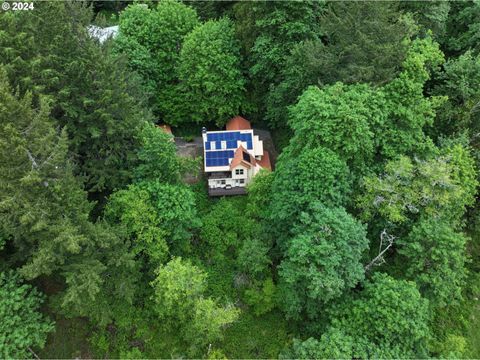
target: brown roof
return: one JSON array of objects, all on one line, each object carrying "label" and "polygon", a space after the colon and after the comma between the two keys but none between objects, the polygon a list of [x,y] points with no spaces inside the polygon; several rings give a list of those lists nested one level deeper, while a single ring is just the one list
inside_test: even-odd
[{"label": "brown roof", "polygon": [[251,129],[251,125],[249,121],[244,118],[240,116],[235,116],[227,122],[226,126],[226,130],[232,131],[233,130],[247,130]]},{"label": "brown roof", "polygon": [[168,134],[173,135],[172,131],[170,126],[166,124],[161,124],[163,125],[157,125],[157,127],[158,127],[164,131],[164,132]]},{"label": "brown roof", "polygon": [[241,164],[249,169],[251,166],[255,166],[256,162],[255,157],[246,151],[243,147],[244,146],[239,146],[235,152],[235,153],[230,165],[230,170],[232,170],[236,167]]},{"label": "brown roof", "polygon": [[268,151],[264,150],[264,152],[261,160],[257,160],[257,162],[262,168],[267,169],[271,171],[272,169],[271,165],[270,158]]}]

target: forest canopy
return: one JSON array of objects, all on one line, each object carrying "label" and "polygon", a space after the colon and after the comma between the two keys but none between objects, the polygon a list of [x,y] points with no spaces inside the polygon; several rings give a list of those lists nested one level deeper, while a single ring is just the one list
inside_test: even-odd
[{"label": "forest canopy", "polygon": [[[480,358],[480,207],[478,192],[480,173],[480,5],[478,1],[385,2],[309,1],[34,1],[29,9],[0,11],[0,358],[283,358]],[[242,116],[271,140],[273,170],[262,169],[246,187],[246,195],[211,198],[201,156],[182,155],[179,144],[194,147],[204,127],[218,132],[234,116]],[[90,30],[114,26],[114,35],[102,40]]]}]

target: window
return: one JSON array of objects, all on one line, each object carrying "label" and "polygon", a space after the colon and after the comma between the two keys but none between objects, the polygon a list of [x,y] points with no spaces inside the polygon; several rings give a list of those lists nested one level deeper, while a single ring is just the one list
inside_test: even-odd
[{"label": "window", "polygon": [[227,147],[226,141],[221,141],[221,149],[225,150]]},{"label": "window", "polygon": [[210,144],[211,144],[210,147],[211,145],[211,150],[216,150],[216,146],[215,141],[211,141]]},{"label": "window", "polygon": [[226,184],[226,180],[221,180],[221,182],[222,186],[224,184]]},{"label": "window", "polygon": [[236,169],[235,172],[236,175],[243,175],[244,173],[244,169]]},{"label": "window", "polygon": [[245,182],[245,180],[244,179],[240,179],[239,182],[240,184],[244,184]]}]

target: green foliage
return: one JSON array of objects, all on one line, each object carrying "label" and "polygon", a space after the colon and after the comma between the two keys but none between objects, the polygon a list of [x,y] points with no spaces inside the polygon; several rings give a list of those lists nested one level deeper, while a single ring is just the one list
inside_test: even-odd
[{"label": "green foliage", "polygon": [[23,284],[18,275],[13,271],[0,273],[0,316],[2,320],[0,323],[0,356],[3,358],[27,358],[31,357],[30,348],[43,348],[46,340],[47,334],[54,329],[53,323],[40,313],[39,310],[44,298],[36,289],[27,284]]},{"label": "green foliage", "polygon": [[234,37],[234,30],[232,22],[226,18],[218,20],[211,20],[197,27],[185,37],[185,41],[181,50],[178,71],[180,81],[178,99],[178,108],[166,120],[174,124],[185,122],[199,122],[213,121],[219,126],[224,125],[229,118],[240,113],[245,104],[245,81],[240,70],[240,60],[239,47]]},{"label": "green foliage", "polygon": [[448,135],[469,129],[473,132],[480,130],[479,124],[480,120],[480,113],[476,111],[476,107],[480,101],[480,55],[473,55],[472,51],[468,51],[457,58],[450,59],[444,64],[443,69],[437,76],[438,85],[435,86],[433,92],[438,95],[448,96],[448,101],[444,103],[441,109],[438,113],[435,124],[438,132]]},{"label": "green foliage", "polygon": [[331,325],[318,341],[310,339],[302,343],[294,342],[294,357],[305,358],[328,358],[332,357],[349,358],[377,358],[422,357],[426,355],[426,346],[429,338],[428,317],[428,301],[421,297],[414,283],[400,280],[396,280],[384,274],[379,273],[374,275],[371,281],[366,282],[364,289],[357,298],[346,300],[332,312]]},{"label": "green foliage", "polygon": [[208,298],[206,299],[199,299],[196,303],[192,322],[189,326],[186,336],[187,341],[200,347],[221,340],[223,337],[225,327],[236,321],[239,315],[240,311],[231,305],[227,305],[226,307],[219,307],[214,300]]},{"label": "green foliage", "polygon": [[[274,126],[280,126],[287,123],[287,114],[286,107],[296,102],[296,98],[310,85],[331,84],[340,81],[347,84],[364,83],[383,84],[391,80],[396,76],[405,57],[410,40],[415,31],[415,26],[410,18],[401,14],[396,3],[392,2],[365,2],[359,3],[329,2],[321,16],[321,28],[324,34],[322,39],[303,41],[292,46],[281,72],[281,82],[270,89],[267,100],[267,110],[266,119]],[[379,33],[383,34],[380,38]]]},{"label": "green foliage", "polygon": [[157,277],[151,284],[155,290],[154,298],[156,305],[155,309],[161,320],[172,329],[178,328],[182,337],[190,347],[189,354],[196,354],[206,352],[206,345],[222,338],[223,334],[223,328],[237,319],[239,314],[239,310],[230,305],[223,307],[219,306],[212,298],[203,298],[206,287],[206,274],[188,261],[183,261],[179,258],[175,258],[164,266],[159,267],[156,272]]},{"label": "green foliage", "polygon": [[276,304],[276,287],[271,278],[267,278],[267,279],[254,285],[253,287],[245,290],[244,297],[245,301],[249,306],[253,307],[253,311],[256,316],[259,316],[267,313],[271,311],[275,308]]},{"label": "green foliage", "polygon": [[[378,177],[372,176],[364,178],[365,192],[359,199],[359,206],[363,211],[365,218],[369,218],[377,213],[389,221],[396,223],[402,223],[420,213],[432,217],[445,216],[457,221],[463,214],[466,206],[472,204],[476,186],[472,159],[460,148],[456,148],[464,156],[438,156],[429,160],[411,159],[407,157],[401,157],[397,160],[387,163],[384,175]],[[458,178],[455,173],[465,173],[466,179]]]},{"label": "green foliage", "polygon": [[122,190],[114,193],[110,198],[105,209],[105,217],[111,223],[120,223],[125,229],[126,234],[133,238],[133,253],[137,255],[145,252],[146,254],[153,263],[158,265],[166,260],[168,255],[167,235],[166,231],[162,229],[160,219],[157,210],[151,201],[150,195],[146,190],[136,186],[132,186],[127,190]]},{"label": "green foliage", "polygon": [[431,1],[427,2],[400,2],[400,8],[410,13],[413,17],[421,29],[420,34],[424,35],[427,33],[431,33],[435,40],[442,44],[445,39],[447,28],[447,23],[451,6],[451,2],[441,1]]},{"label": "green foliage", "polygon": [[[318,54],[322,68],[320,80],[323,83],[333,83],[337,81],[348,83],[371,83],[380,84],[388,82],[394,78],[405,56],[411,37],[416,33],[416,27],[412,19],[402,14],[397,3],[391,2],[376,3],[372,2],[358,3],[331,2],[322,17],[322,29],[324,30],[327,44],[323,54]],[[381,32],[384,36],[380,37],[374,35]]]},{"label": "green foliage", "polygon": [[196,214],[194,195],[190,189],[182,185],[174,185],[153,181],[130,185],[127,189],[119,191],[113,194],[107,207],[105,213],[110,222],[118,221],[124,226],[128,234],[134,236],[136,253],[144,251],[156,262],[165,260],[169,250],[172,255],[181,255],[190,251],[191,230],[196,228],[199,224]]},{"label": "green foliage", "polygon": [[152,284],[155,291],[155,301],[157,305],[155,309],[160,318],[164,319],[173,318],[181,323],[185,323],[190,315],[189,310],[195,306],[196,301],[200,299],[206,287],[206,281],[207,275],[188,261],[184,261],[180,258],[175,258],[165,265],[158,268],[156,272],[156,277]]},{"label": "green foliage", "polygon": [[290,155],[287,150],[282,155],[278,162],[271,189],[272,197],[270,208],[271,219],[273,220],[274,229],[286,235],[297,221],[299,214],[307,209],[314,201],[319,201],[329,206],[340,206],[346,204],[350,190],[351,183],[349,170],[345,163],[332,151],[322,147],[311,149],[307,149],[297,156]]},{"label": "green foliage", "polygon": [[243,206],[238,199],[222,199],[212,206],[210,211],[202,218],[202,227],[200,233],[200,237],[202,241],[201,248],[201,257],[209,261],[223,261],[226,259],[235,259],[241,246],[241,240],[253,238],[256,234],[257,226],[253,220],[248,218],[243,218]]},{"label": "green foliage", "polygon": [[174,142],[172,136],[166,133],[154,125],[149,123],[145,123],[140,135],[141,139],[141,148],[137,151],[139,163],[134,171],[134,176],[137,182],[144,181],[157,181],[173,184],[179,182],[180,174],[180,165],[179,160],[176,155],[176,147]]},{"label": "green foliage", "polygon": [[[32,108],[30,94],[20,99],[12,96],[3,71],[0,75],[0,170],[0,232],[6,235],[11,249],[10,263],[19,262],[21,266],[19,271],[28,279],[56,273],[65,281],[66,287],[62,295],[61,306],[75,314],[88,312],[92,317],[106,315],[110,312],[102,308],[96,296],[107,288],[119,290],[117,280],[123,277],[121,289],[122,301],[131,299],[131,284],[126,273],[134,267],[124,245],[122,237],[115,230],[102,223],[92,224],[88,218],[91,207],[79,181],[72,175],[72,168],[67,157],[67,135],[64,130],[58,131],[49,116],[50,111],[44,98],[40,98],[39,109]],[[107,269],[115,274],[105,284],[105,279],[110,276]]]},{"label": "green foliage", "polygon": [[297,104],[291,107],[289,123],[294,132],[289,148],[295,156],[306,148],[323,146],[335,151],[352,169],[354,173],[364,174],[370,171],[373,164],[379,160],[396,158],[400,154],[428,154],[434,148],[431,140],[425,134],[426,127],[432,124],[436,109],[444,99],[436,97],[425,97],[423,93],[425,83],[429,78],[429,69],[441,64],[443,57],[436,44],[429,37],[411,42],[402,65],[403,69],[398,76],[383,86],[375,88],[365,84],[345,85],[338,83],[324,88],[310,87],[299,97]]},{"label": "green foliage", "polygon": [[297,339],[294,339],[292,349],[283,354],[282,358],[308,359],[327,358],[349,358],[353,352],[354,340],[337,329],[332,329],[323,334],[320,341],[313,338],[310,338],[302,342]]},{"label": "green foliage", "polygon": [[279,267],[281,303],[288,317],[300,320],[300,315],[305,314],[310,318],[314,318],[321,310],[321,306],[341,296],[343,292],[356,286],[364,278],[364,270],[361,261],[363,252],[368,249],[368,242],[365,228],[342,208],[328,208],[318,203],[314,203],[308,213],[301,214],[301,223],[294,229],[294,237],[289,240],[285,253],[285,257]]},{"label": "green foliage", "polygon": [[264,107],[263,102],[270,86],[279,82],[281,72],[285,65],[286,60],[294,44],[304,40],[313,39],[318,39],[321,34],[319,23],[319,15],[323,6],[322,2],[309,1],[299,2],[276,2],[262,1],[251,4],[245,3],[236,6],[237,18],[241,18],[237,27],[237,34],[243,42],[243,46],[247,53],[249,60],[249,72],[252,78],[252,100],[261,111]]},{"label": "green foliage", "polygon": [[424,85],[430,78],[431,69],[436,69],[444,60],[443,55],[438,46],[429,36],[424,39],[417,39],[411,43],[402,66],[403,70],[397,77],[382,88],[385,98],[385,123],[376,127],[376,133],[383,156],[390,159],[396,158],[400,154],[428,154],[433,148],[431,141],[425,134],[425,127],[432,125],[436,109],[447,99],[440,97],[424,97]]},{"label": "green foliage", "polygon": [[271,189],[272,183],[274,179],[274,175],[272,172],[265,170],[260,170],[260,172],[256,174],[252,181],[248,185],[247,189],[248,193],[248,201],[246,207],[246,211],[248,215],[256,219],[265,219],[268,215],[268,206],[271,199]]},{"label": "green foliage", "polygon": [[[169,358],[276,358],[282,350],[284,358],[368,358],[479,357],[479,243],[476,202],[480,149],[478,1],[413,3],[274,2],[198,3],[147,0],[147,4],[102,5],[71,1],[35,3],[35,10],[0,13],[0,314],[0,352],[9,352],[5,357],[29,357],[34,350],[40,357]],[[279,156],[274,172],[261,171],[249,185],[247,197],[209,198],[199,159],[178,158],[173,140],[153,125],[151,107],[158,121],[177,125],[175,133],[191,140],[202,126],[223,126],[230,116],[243,113],[273,130]],[[126,8],[119,16],[120,31],[116,38],[101,43],[87,32],[95,10],[108,11]],[[48,308],[59,322],[44,351],[41,347],[52,324],[39,312],[43,297],[31,286],[21,284],[19,275],[36,282],[49,297]],[[382,227],[391,243],[375,240]],[[376,273],[368,258],[387,274]],[[102,26],[107,23],[99,16],[93,23]],[[193,177],[200,182],[185,186]]]},{"label": "green foliage", "polygon": [[460,54],[471,49],[477,53],[480,51],[480,43],[479,34],[480,26],[478,22],[478,18],[480,15],[480,4],[476,1],[467,1],[463,2],[454,2],[450,4],[451,8],[447,22],[447,35],[445,41],[446,48],[451,52],[455,54]]},{"label": "green foliage", "polygon": [[91,333],[91,328],[88,324],[88,320],[79,318],[67,319],[60,316],[55,316],[55,329],[49,336],[43,349],[36,351],[37,355],[41,358],[47,358],[51,359],[56,358],[65,358],[84,357],[88,354],[91,354],[91,350],[88,341],[89,334]]},{"label": "green foliage", "polygon": [[463,234],[457,233],[446,223],[440,220],[430,219],[424,219],[415,225],[406,238],[399,240],[399,253],[405,257],[406,269],[406,275],[417,283],[420,291],[435,306],[443,307],[454,303],[461,299],[461,294],[466,278],[466,251],[465,247],[467,239]]},{"label": "green foliage", "polygon": [[195,10],[180,2],[167,0],[159,2],[152,10],[139,4],[129,5],[120,15],[120,34],[115,40],[115,51],[126,56],[129,68],[140,74],[143,84],[151,99],[151,103],[158,115],[162,118],[169,117],[176,96],[175,87],[178,81],[178,75],[177,68],[179,63],[180,51],[184,38],[199,23]]},{"label": "green foliage", "polygon": [[301,95],[296,105],[291,108],[290,113],[289,125],[294,131],[294,136],[291,147],[295,153],[299,153],[305,149],[310,149],[322,146],[336,152],[342,160],[356,169],[364,171],[372,161],[375,150],[373,125],[383,122],[383,112],[370,101],[374,98],[374,91],[367,85],[344,86],[341,82],[321,90],[317,87],[310,87]]},{"label": "green foliage", "polygon": [[239,269],[243,272],[250,275],[255,278],[260,275],[265,274],[267,269],[270,264],[271,266],[271,261],[268,255],[269,247],[261,241],[257,239],[252,239],[248,238],[244,240],[242,245],[239,251],[237,261]]},{"label": "green foliage", "polygon": [[228,358],[277,358],[279,354],[283,349],[289,338],[288,325],[280,312],[272,311],[259,317],[247,312],[242,312],[237,322],[233,323],[225,332],[225,337],[222,343],[222,348]]}]

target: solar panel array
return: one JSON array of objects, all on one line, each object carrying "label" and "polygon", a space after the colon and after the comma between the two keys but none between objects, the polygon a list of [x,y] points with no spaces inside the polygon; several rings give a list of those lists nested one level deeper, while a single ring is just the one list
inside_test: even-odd
[{"label": "solar panel array", "polygon": [[[205,150],[218,150],[222,149],[222,141],[225,141],[226,149],[236,149],[238,146],[238,141],[246,142],[247,146],[247,149],[252,150],[253,148],[253,141],[251,133],[242,133],[238,131],[231,132],[207,133],[207,140],[205,143]],[[215,143],[215,148],[213,149],[211,143]]]},{"label": "solar panel array", "polygon": [[238,147],[240,141],[246,143],[247,149],[252,150],[253,148],[253,142],[252,133],[249,132],[245,133],[238,131],[232,131],[228,132],[207,133],[207,140],[205,143],[205,161],[207,167],[224,166],[228,166],[231,160],[234,156],[235,151]]},{"label": "solar panel array", "polygon": [[234,156],[234,151],[232,150],[224,150],[222,151],[210,151],[206,152],[206,165],[207,167],[216,166],[228,166],[229,164],[229,159],[233,158]]}]

